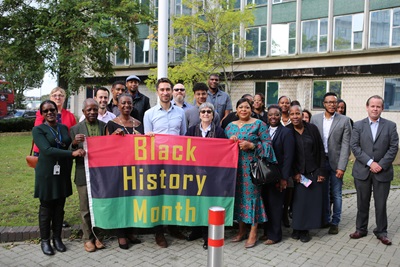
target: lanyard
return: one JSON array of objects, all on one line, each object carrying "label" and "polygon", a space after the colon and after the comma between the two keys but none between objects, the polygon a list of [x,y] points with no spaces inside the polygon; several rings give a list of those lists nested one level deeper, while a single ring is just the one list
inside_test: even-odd
[{"label": "lanyard", "polygon": [[63,144],[62,141],[62,136],[60,131],[59,124],[57,124],[57,134],[51,126],[46,123],[45,123],[49,128],[55,139],[57,146],[57,148],[61,148],[58,146]]}]

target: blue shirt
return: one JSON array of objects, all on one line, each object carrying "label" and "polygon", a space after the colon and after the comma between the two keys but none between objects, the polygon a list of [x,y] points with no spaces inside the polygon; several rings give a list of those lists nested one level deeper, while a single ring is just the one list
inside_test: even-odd
[{"label": "blue shirt", "polygon": [[233,111],[232,110],[232,105],[231,100],[228,94],[225,92],[218,89],[218,91],[214,94],[213,94],[208,90],[207,102],[209,102],[213,104],[215,109],[221,117],[222,119],[225,115],[225,110]]},{"label": "blue shirt", "polygon": [[[181,108],[184,110],[185,110],[189,109],[193,107],[194,106],[190,104],[185,101],[184,102]],[[177,106],[174,100],[171,100],[171,104],[175,106]]]},{"label": "blue shirt", "polygon": [[160,104],[158,104],[145,112],[144,117],[144,132],[147,133],[149,132],[176,135],[185,135],[186,131],[186,123],[185,113],[182,108],[172,105],[170,107],[167,111],[162,108]]}]

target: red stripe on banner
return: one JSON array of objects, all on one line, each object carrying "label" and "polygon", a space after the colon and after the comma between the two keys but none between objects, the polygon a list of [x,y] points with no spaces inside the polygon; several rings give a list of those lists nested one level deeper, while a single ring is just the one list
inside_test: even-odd
[{"label": "red stripe on banner", "polygon": [[224,244],[224,239],[216,240],[215,240],[208,238],[208,246],[215,247],[222,247]]},{"label": "red stripe on banner", "polygon": [[130,135],[120,136],[116,135],[92,137],[86,138],[88,150],[89,167],[127,166],[140,165],[176,165],[199,166],[206,166],[236,168],[238,160],[238,148],[237,143],[229,139],[205,138],[158,134],[153,137],[142,135]]},{"label": "red stripe on banner", "polygon": [[225,220],[225,210],[219,211],[217,211],[209,210],[209,224],[214,225],[223,225]]}]

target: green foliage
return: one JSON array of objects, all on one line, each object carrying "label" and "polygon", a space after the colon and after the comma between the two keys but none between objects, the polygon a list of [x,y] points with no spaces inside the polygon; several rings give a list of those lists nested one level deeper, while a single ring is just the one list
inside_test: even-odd
[{"label": "green foliage", "polygon": [[35,119],[17,118],[14,118],[10,119],[6,119],[0,120],[0,132],[24,132],[31,131],[34,125],[34,123]]}]

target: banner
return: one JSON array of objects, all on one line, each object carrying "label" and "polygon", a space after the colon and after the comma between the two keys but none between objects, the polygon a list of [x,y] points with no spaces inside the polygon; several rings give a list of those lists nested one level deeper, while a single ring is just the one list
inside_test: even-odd
[{"label": "banner", "polygon": [[227,139],[204,138],[157,134],[153,136],[136,135],[87,137],[85,143],[85,149],[87,153],[85,158],[86,176],[92,225],[105,229],[133,227],[152,227],[160,225],[206,226],[208,222],[208,209],[212,206],[220,206],[226,208],[226,218],[225,225],[232,225],[238,155],[238,146],[234,141]]}]

